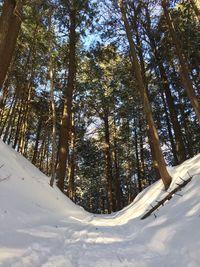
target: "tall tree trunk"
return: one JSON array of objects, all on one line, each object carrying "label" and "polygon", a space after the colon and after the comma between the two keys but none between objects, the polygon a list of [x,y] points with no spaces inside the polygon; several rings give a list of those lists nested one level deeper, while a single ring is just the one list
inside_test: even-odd
[{"label": "tall tree trunk", "polygon": [[60,143],[58,154],[58,167],[57,171],[58,185],[61,191],[64,191],[65,177],[66,173],[66,169],[68,157],[69,143],[70,125],[71,117],[72,99],[74,88],[75,79],[76,73],[76,10],[74,7],[70,12],[70,19],[69,42],[69,58],[68,77],[67,86],[64,95],[64,104],[62,117],[60,129],[60,136],[59,145]]},{"label": "tall tree trunk", "polygon": [[52,125],[52,157],[51,162],[52,160],[51,167],[51,174],[50,185],[53,186],[55,177],[56,159],[56,109],[54,97],[54,89],[53,72],[53,68],[54,67],[50,66],[50,91],[51,103],[51,107]]},{"label": "tall tree trunk", "polygon": [[38,160],[37,164],[39,168],[39,169],[43,171],[44,162],[45,148],[46,145],[45,145],[47,137],[47,133],[45,132],[41,138],[42,142],[41,140],[41,144],[38,155]]},{"label": "tall tree trunk", "polygon": [[[136,8],[134,2],[132,2],[132,5],[131,5],[134,11],[134,16],[131,16],[131,25],[135,32],[136,40],[136,46],[138,53],[139,60],[141,69],[141,74],[147,95],[148,99],[150,94],[149,95],[148,85],[146,77],[145,61],[144,60],[142,48],[142,44],[140,38],[138,26],[137,19],[137,13]],[[157,179],[161,178],[158,170],[157,161],[155,157],[154,147],[153,147],[151,139],[149,130],[147,128],[147,133],[150,143],[150,147],[152,159],[153,167],[155,170],[155,174]]]},{"label": "tall tree trunk", "polygon": [[0,19],[0,63],[1,61],[0,68],[0,88],[1,88],[7,73],[9,66],[11,62],[13,53],[16,45],[18,35],[20,30],[21,24],[21,14],[23,6],[23,0],[5,0],[3,6],[2,13]]},{"label": "tall tree trunk", "polygon": [[145,171],[144,154],[144,148],[143,133],[142,135],[143,131],[143,126],[142,128],[143,123],[141,117],[139,120],[139,132],[140,130],[139,139],[139,159],[140,157],[139,161],[140,169],[141,180],[143,181],[142,185],[142,189],[144,189],[144,184],[145,186],[148,182],[147,178],[145,176]]},{"label": "tall tree trunk", "polygon": [[25,109],[23,113],[23,122],[21,128],[20,140],[18,148],[18,150],[23,156],[25,153],[25,149],[27,137],[28,126],[30,117],[31,109],[31,103],[30,105],[32,94],[32,81],[30,80],[27,85],[27,95],[25,100],[24,98],[24,104],[26,108]]},{"label": "tall tree trunk", "polygon": [[69,158],[69,162],[68,179],[68,197],[73,201],[75,201],[75,152],[76,138],[75,127],[74,118],[74,114],[72,114],[71,127],[71,153]]},{"label": "tall tree trunk", "polygon": [[[197,18],[198,18],[198,19],[200,23],[200,11],[197,5],[198,4],[194,2],[196,1],[195,0],[189,0],[194,11]],[[197,0],[196,2],[198,1],[200,0]]]},{"label": "tall tree trunk", "polygon": [[105,141],[104,149],[105,159],[105,168],[107,183],[108,202],[108,212],[110,213],[112,212],[114,208],[113,201],[114,200],[112,184],[113,179],[112,172],[112,166],[110,150],[110,136],[109,125],[108,116],[105,111],[103,121],[104,119]]},{"label": "tall tree trunk", "polygon": [[140,161],[139,156],[139,152],[138,137],[137,131],[135,128],[135,132],[133,133],[135,133],[134,137],[135,141],[135,148],[136,154],[135,152],[136,158],[137,171],[138,181],[138,188],[139,192],[141,192],[143,188],[142,181],[143,183],[142,179],[143,180],[142,178]]},{"label": "tall tree trunk", "polygon": [[[145,8],[146,14],[146,20],[147,22],[145,26],[148,37],[149,38],[151,47],[154,54],[155,59],[158,66],[159,72],[161,79],[162,85],[162,89],[163,89],[165,94],[166,100],[169,110],[171,122],[172,123],[176,142],[175,148],[178,159],[178,160],[177,164],[182,162],[187,159],[186,158],[186,153],[184,144],[180,125],[178,120],[178,116],[175,105],[174,106],[174,101],[173,97],[171,93],[170,87],[165,69],[164,67],[158,50],[156,44],[151,28],[151,21],[149,13],[148,8]],[[176,156],[174,155],[175,156],[175,160],[176,160]]]},{"label": "tall tree trunk", "polygon": [[124,6],[124,2],[123,0],[119,0],[122,16],[125,27],[126,32],[130,48],[131,58],[132,56],[132,62],[135,73],[136,78],[141,96],[142,97],[144,110],[148,124],[149,132],[154,149],[156,161],[161,179],[162,179],[165,189],[167,189],[168,188],[170,184],[172,179],[167,170],[166,167],[165,161],[161,149],[159,137],[155,125],[150,104],[144,83],[142,78],[140,65],[137,56],[134,42],[133,41],[131,34],[131,32],[128,20],[126,16],[126,10]]},{"label": "tall tree trunk", "polygon": [[18,143],[20,132],[22,122],[23,118],[24,104],[23,99],[21,99],[20,103],[19,101],[17,112],[18,110],[17,114],[18,112],[17,117],[17,122],[16,127],[14,140],[13,147],[15,149]]},{"label": "tall tree trunk", "polygon": [[168,1],[164,0],[161,1],[164,12],[165,17],[169,30],[170,34],[173,44],[174,44],[175,52],[178,58],[180,67],[180,75],[183,85],[184,88],[190,100],[196,114],[199,123],[200,125],[200,103],[193,89],[193,86],[191,80],[189,76],[189,71],[187,63],[181,50],[181,46],[179,41],[176,35],[176,30],[173,22],[168,9]]},{"label": "tall tree trunk", "polygon": [[118,152],[117,137],[116,122],[114,117],[114,149],[113,153],[114,165],[114,175],[113,173],[114,179],[115,194],[116,204],[116,209],[119,210],[122,208],[121,198],[122,196],[120,184],[120,176],[119,167]]},{"label": "tall tree trunk", "polygon": [[52,21],[53,9],[50,9],[49,20],[49,40],[50,44],[49,49],[49,70],[50,90],[50,101],[51,107],[52,127],[52,148],[51,167],[51,171],[50,186],[54,187],[53,186],[55,178],[56,166],[56,107],[54,97],[54,74],[53,59],[52,54],[53,50],[52,35],[53,31],[52,26]]}]

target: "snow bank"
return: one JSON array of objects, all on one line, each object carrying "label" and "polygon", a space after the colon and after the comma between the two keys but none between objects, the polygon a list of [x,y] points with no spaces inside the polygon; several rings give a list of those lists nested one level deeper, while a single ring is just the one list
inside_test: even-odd
[{"label": "snow bank", "polygon": [[143,221],[139,220],[148,208],[166,195],[161,180],[148,188],[137,197],[133,203],[121,211],[110,215],[93,215],[88,213],[81,208],[74,204],[55,188],[49,187],[49,179],[25,159],[0,141],[0,190],[0,267],[105,267],[119,267],[123,266],[132,267],[200,267],[200,261],[199,255],[200,249],[200,233],[199,229],[200,221],[200,154],[193,158],[174,168],[169,169],[173,179],[170,190],[183,179],[187,179],[189,174],[194,176],[191,182],[153,215]]}]

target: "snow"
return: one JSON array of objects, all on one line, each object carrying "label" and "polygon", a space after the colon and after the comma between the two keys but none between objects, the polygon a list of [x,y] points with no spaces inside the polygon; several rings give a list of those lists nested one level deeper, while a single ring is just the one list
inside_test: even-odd
[{"label": "snow", "polygon": [[108,215],[92,215],[73,203],[60,192],[56,187],[52,188],[49,185],[49,179],[24,158],[12,149],[0,141],[0,189],[0,267],[7,267],[128,267],[200,267],[200,233],[199,229],[200,221],[200,154],[178,166],[168,169],[174,179],[169,190],[173,189],[177,183],[181,183],[181,179],[187,179],[189,174],[194,176],[191,182],[181,191],[156,212],[156,216],[152,215],[144,220],[140,220],[141,216],[157,201],[166,195],[161,181],[159,181],[141,193],[133,203],[119,212]]}]

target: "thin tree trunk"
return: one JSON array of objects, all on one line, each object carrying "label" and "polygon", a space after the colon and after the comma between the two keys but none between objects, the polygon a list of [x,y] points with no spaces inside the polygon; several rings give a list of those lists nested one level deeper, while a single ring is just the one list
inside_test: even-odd
[{"label": "thin tree trunk", "polygon": [[72,114],[71,127],[71,153],[69,161],[69,165],[68,178],[69,176],[68,185],[68,197],[73,201],[75,201],[75,152],[76,138],[75,127],[74,118],[74,114]]},{"label": "thin tree trunk", "polygon": [[177,156],[177,151],[176,147],[177,148],[175,143],[174,140],[172,131],[169,117],[168,112],[168,111],[165,98],[163,92],[161,92],[161,96],[163,103],[165,113],[166,117],[166,121],[168,132],[170,143],[171,143],[172,151],[174,159],[174,165],[178,165],[180,161],[179,160]]},{"label": "thin tree trunk", "polygon": [[191,138],[190,125],[189,127],[188,122],[189,120],[188,115],[185,111],[185,101],[181,93],[181,85],[179,79],[178,79],[174,77],[177,72],[173,60],[172,60],[169,62],[173,72],[171,75],[173,78],[174,76],[173,80],[174,84],[180,89],[176,91],[178,92],[178,97],[179,101],[178,105],[181,117],[181,123],[184,133],[186,148],[187,154],[188,154],[190,158],[194,156],[193,149],[193,147]]},{"label": "thin tree trunk", "polygon": [[27,93],[27,98],[25,99],[24,100],[25,109],[23,113],[24,119],[23,117],[23,122],[21,128],[20,140],[18,148],[18,150],[23,156],[25,153],[25,149],[27,136],[28,126],[30,114],[30,108],[31,108],[30,104],[32,92],[32,90],[31,79],[26,86],[28,92]]},{"label": "thin tree trunk", "polygon": [[52,155],[51,174],[50,185],[53,186],[55,177],[56,163],[56,110],[54,96],[54,90],[53,73],[53,69],[50,68],[50,89],[51,103],[52,127]]},{"label": "thin tree trunk", "polygon": [[0,96],[0,125],[3,119],[4,112],[6,108],[6,104],[8,99],[9,99],[9,95],[8,90],[9,90],[8,88],[8,84],[7,85],[5,82],[4,87],[2,91],[2,94]]},{"label": "thin tree trunk", "polygon": [[21,20],[21,14],[23,6],[23,0],[5,0],[3,6],[2,13],[0,19],[0,63],[1,61],[0,68],[0,88],[1,88],[4,81],[10,64],[12,59],[13,54],[16,44],[18,35],[20,30],[22,18]]},{"label": "thin tree trunk", "polygon": [[142,183],[142,178],[140,166],[139,153],[138,140],[138,136],[136,128],[134,134],[135,132],[134,140],[135,138],[135,148],[136,162],[137,168],[138,184],[138,188],[139,192],[141,192],[143,188]]},{"label": "thin tree trunk", "polygon": [[199,123],[200,125],[200,103],[193,89],[193,86],[191,80],[189,76],[189,69],[183,54],[181,50],[181,46],[179,41],[176,35],[176,30],[167,6],[168,5],[168,1],[164,0],[162,0],[162,5],[164,12],[164,13],[169,30],[172,41],[174,45],[176,55],[177,55],[179,61],[180,69],[180,74],[183,85],[184,88],[190,100],[196,114]]},{"label": "thin tree trunk", "polygon": [[53,186],[55,178],[56,166],[56,109],[54,97],[54,77],[53,60],[52,55],[53,47],[51,39],[52,37],[52,16],[53,10],[50,10],[49,23],[49,33],[50,41],[49,39],[50,44],[49,53],[49,70],[50,88],[51,108],[52,126],[52,150],[51,167],[51,171],[50,186],[54,187]]},{"label": "thin tree trunk", "polygon": [[11,136],[12,129],[11,131],[9,130],[14,128],[15,117],[16,109],[17,101],[15,101],[12,111],[12,113],[10,115],[6,128],[3,139],[3,142],[6,142],[6,140],[8,144],[10,144]]},{"label": "thin tree trunk", "polygon": [[40,148],[38,155],[38,165],[40,170],[43,170],[44,156],[45,146],[47,135],[47,133],[46,133],[42,136],[42,140]]},{"label": "thin tree trunk", "polygon": [[116,122],[114,117],[114,149],[113,153],[114,163],[114,179],[115,191],[116,205],[116,209],[119,210],[122,208],[121,197],[122,193],[121,195],[120,178],[119,166],[118,153],[117,139]]},{"label": "thin tree trunk", "polygon": [[112,174],[112,166],[110,150],[110,136],[109,125],[108,116],[105,111],[103,121],[104,119],[105,141],[104,149],[105,159],[105,167],[107,183],[108,202],[108,212],[111,213],[114,209],[115,208],[113,204],[114,204],[113,201],[114,200],[112,184],[113,179]]},{"label": "thin tree trunk", "polygon": [[[127,118],[123,120],[124,122],[122,125],[122,129],[124,125],[125,129],[126,128],[127,135],[126,152],[127,161],[124,167],[125,177],[126,180],[125,181],[127,195],[126,199],[123,199],[122,197],[122,205],[123,207],[130,204],[133,200],[135,196],[135,192],[133,192],[133,184],[132,177],[134,170],[134,160],[131,155],[132,146],[130,137],[132,133],[131,132],[130,127],[130,123],[128,118]],[[123,193],[122,194],[123,196]]]},{"label": "thin tree trunk", "polygon": [[42,128],[42,119],[40,116],[37,129],[36,139],[35,143],[33,156],[32,160],[32,164],[33,164],[35,165],[37,161],[38,153],[38,149],[40,137]]},{"label": "thin tree trunk", "polygon": [[23,117],[24,103],[22,99],[21,98],[21,102],[17,105],[19,106],[18,109],[17,123],[16,127],[17,126],[16,128],[13,147],[15,149],[18,143],[20,132],[21,125],[22,123]]},{"label": "thin tree trunk", "polygon": [[139,160],[140,168],[141,180],[143,181],[142,185],[142,189],[144,189],[144,185],[146,185],[148,181],[145,177],[145,172],[144,155],[144,144],[142,132],[143,132],[142,129],[142,121],[140,117],[139,122],[139,128],[140,132],[139,139],[139,148],[140,162]]},{"label": "thin tree trunk", "polygon": [[158,166],[159,173],[164,185],[166,191],[170,184],[172,179],[168,172],[166,168],[166,164],[163,156],[160,144],[160,142],[156,127],[154,122],[151,108],[147,93],[145,87],[144,83],[142,78],[140,65],[138,60],[134,43],[131,34],[131,32],[128,20],[126,16],[126,11],[124,6],[124,2],[123,0],[119,0],[122,16],[125,27],[126,32],[129,43],[131,56],[132,58],[132,62],[139,89],[143,102],[144,111],[145,113],[149,129],[149,132],[154,149],[156,161],[156,165]]},{"label": "thin tree trunk", "polygon": [[[0,131],[0,136],[2,136],[6,125],[8,121],[8,123],[7,127],[9,124],[8,130],[9,132],[9,128],[11,124],[11,120],[12,118],[11,114],[14,114],[15,107],[17,103],[16,93],[15,95],[14,93],[9,109],[5,118],[3,122],[3,124]],[[6,141],[8,134],[8,133],[7,131],[6,137],[4,134],[5,138]],[[2,120],[3,118],[3,113],[2,115]]]}]

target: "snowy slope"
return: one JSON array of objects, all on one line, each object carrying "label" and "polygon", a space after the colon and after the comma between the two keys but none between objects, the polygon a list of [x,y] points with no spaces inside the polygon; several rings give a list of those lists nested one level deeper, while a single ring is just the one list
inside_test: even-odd
[{"label": "snowy slope", "polygon": [[92,215],[77,206],[60,193],[58,189],[49,187],[49,178],[40,172],[24,158],[0,141],[0,189],[0,267],[122,267],[132,267],[200,267],[200,192],[200,154],[181,165],[170,169],[173,180],[170,190],[181,181],[180,177],[187,179],[189,174],[194,176],[191,182],[179,193],[183,196],[176,195],[156,212],[156,219],[154,215],[142,221],[140,219],[147,209],[166,194],[160,181],[144,191],[137,197],[133,203],[121,211],[110,215]]}]

